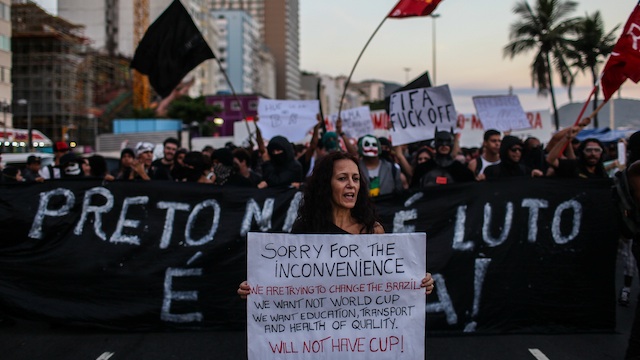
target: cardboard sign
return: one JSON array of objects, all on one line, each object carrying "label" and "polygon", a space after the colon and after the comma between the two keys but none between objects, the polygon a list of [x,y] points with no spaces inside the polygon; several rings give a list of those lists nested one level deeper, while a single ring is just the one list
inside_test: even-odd
[{"label": "cardboard sign", "polygon": [[505,131],[527,129],[531,127],[524,111],[517,96],[513,95],[508,95],[504,96],[477,96],[473,97],[474,106],[483,125],[484,129],[495,129],[501,131]]},{"label": "cardboard sign", "polygon": [[309,130],[311,130],[317,123],[316,115],[319,113],[319,100],[271,100],[259,98],[258,111],[259,121],[257,125],[260,129],[265,139],[270,139],[278,135],[286,137],[290,142],[294,142],[303,140]]},{"label": "cardboard sign", "polygon": [[248,278],[252,291],[247,300],[248,359],[281,359],[287,356],[299,359],[423,359],[425,335],[425,290],[419,287],[426,270],[426,241],[424,233],[369,235],[306,235],[249,233],[247,254]]},{"label": "cardboard sign", "polygon": [[[343,121],[342,129],[348,137],[357,139],[368,134],[374,134],[374,128],[369,107],[367,106],[360,107],[341,111],[341,117]],[[338,118],[338,113],[329,115],[329,119],[335,127],[335,124]]]},{"label": "cardboard sign", "polygon": [[448,131],[456,127],[457,115],[448,85],[437,87],[414,89],[392,94],[390,98],[390,118],[392,142],[395,146],[425,140],[432,139],[436,129]]}]

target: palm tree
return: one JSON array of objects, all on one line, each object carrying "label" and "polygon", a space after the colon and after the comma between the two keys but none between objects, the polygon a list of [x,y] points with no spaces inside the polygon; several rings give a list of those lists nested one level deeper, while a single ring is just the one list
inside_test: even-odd
[{"label": "palm tree", "polygon": [[519,54],[536,51],[533,63],[531,65],[532,86],[537,86],[539,95],[545,96],[550,92],[554,113],[555,128],[559,130],[559,119],[553,86],[552,68],[555,68],[559,75],[562,84],[566,85],[572,81],[572,75],[565,59],[570,38],[577,22],[576,18],[566,18],[577,8],[577,2],[573,1],[551,0],[537,0],[533,9],[526,0],[523,0],[515,5],[513,12],[520,17],[510,28],[510,41],[504,48],[504,56],[512,58]]},{"label": "palm tree", "polygon": [[[576,40],[572,42],[567,57],[573,61],[572,66],[583,72],[588,69],[591,73],[593,86],[597,84],[599,73],[599,66],[610,53],[615,45],[616,41],[615,33],[621,24],[616,25],[609,33],[605,34],[604,25],[599,11],[597,11],[590,16],[587,13],[584,18],[579,19],[576,28]],[[593,105],[594,111],[598,105],[598,93],[596,90]],[[598,119],[596,114],[594,121],[594,127],[598,128]]]}]

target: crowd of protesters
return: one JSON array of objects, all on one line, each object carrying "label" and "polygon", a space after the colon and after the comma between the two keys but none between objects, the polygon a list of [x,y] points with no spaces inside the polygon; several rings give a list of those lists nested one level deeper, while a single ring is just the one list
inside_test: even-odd
[{"label": "crowd of protesters", "polygon": [[163,143],[163,157],[154,160],[155,143],[141,142],[132,147],[122,149],[118,168],[109,171],[106,160],[100,155],[84,157],[73,152],[65,142],[55,142],[53,165],[41,166],[41,158],[30,155],[24,167],[7,166],[2,171],[2,182],[41,182],[56,179],[103,179],[107,181],[162,181],[191,182],[261,188],[283,186],[299,187],[312,172],[317,160],[331,151],[345,151],[358,156],[371,196],[384,195],[410,189],[464,182],[487,181],[509,177],[607,178],[621,168],[617,162],[617,144],[606,146],[596,139],[577,141],[576,136],[585,123],[558,131],[545,146],[536,138],[522,139],[490,129],[485,131],[483,142],[476,148],[460,148],[457,135],[449,131],[435,131],[432,140],[394,147],[389,139],[368,135],[355,139],[348,138],[342,130],[342,122],[338,120],[335,131],[321,133],[322,121],[319,117],[308,145],[291,144],[284,136],[276,136],[264,142],[258,130],[256,134],[257,146],[245,148],[229,143],[218,149],[208,146],[199,151],[190,151],[181,147],[178,138],[167,138]]},{"label": "crowd of protesters", "polygon": [[[348,138],[342,130],[342,121],[338,119],[335,130],[321,133],[323,119],[319,117],[311,138],[307,145],[293,144],[283,136],[275,136],[267,142],[263,140],[260,131],[256,131],[256,147],[238,147],[231,143],[217,149],[207,146],[200,151],[190,151],[182,147],[178,138],[167,138],[163,143],[163,156],[154,160],[155,145],[149,142],[139,142],[135,147],[122,149],[117,169],[109,171],[105,158],[99,155],[84,157],[73,152],[65,142],[56,142],[53,147],[54,157],[52,165],[41,166],[41,159],[35,155],[29,156],[24,167],[8,166],[2,169],[2,183],[41,182],[59,179],[100,179],[106,181],[166,181],[199,183],[226,186],[262,188],[283,186],[300,187],[313,172],[319,159],[334,151],[346,151],[360,159],[359,165],[371,197],[397,193],[401,191],[456,183],[490,181],[510,177],[541,177],[597,179],[610,177],[625,168],[618,161],[618,143],[604,144],[594,138],[578,141],[575,136],[589,123],[587,119],[576,126],[557,131],[546,145],[534,137],[523,139],[491,129],[485,131],[483,141],[478,148],[460,148],[456,133],[436,130],[432,140],[394,147],[389,139],[368,135],[355,139]],[[625,271],[624,285],[619,294],[619,303],[625,307],[630,303],[631,281],[637,271],[629,239],[622,242],[628,265]]]}]

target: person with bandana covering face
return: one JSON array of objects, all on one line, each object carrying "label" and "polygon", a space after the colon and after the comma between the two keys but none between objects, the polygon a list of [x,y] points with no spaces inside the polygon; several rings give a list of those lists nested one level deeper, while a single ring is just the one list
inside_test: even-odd
[{"label": "person with bandana covering face", "polygon": [[485,179],[492,179],[510,177],[526,176],[537,177],[543,176],[543,173],[539,169],[532,170],[522,163],[523,142],[517,137],[508,135],[503,138],[500,147],[500,158],[501,160],[499,164],[488,166],[484,171]]},{"label": "person with bandana covering face", "polygon": [[275,136],[270,140],[263,158],[265,161],[262,165],[263,180],[269,187],[284,186],[295,186],[303,181],[302,165],[294,158],[295,153],[292,145],[284,136]]},{"label": "person with bandana covering face", "polygon": [[468,182],[475,181],[475,174],[463,164],[453,158],[452,153],[454,146],[454,136],[450,132],[442,131],[436,131],[434,138],[435,155],[429,160],[416,166],[411,183],[411,188],[417,188],[435,185],[444,185],[459,182]]},{"label": "person with bandana covering face", "polygon": [[358,151],[361,157],[359,165],[363,172],[365,182],[368,183],[369,191],[370,196],[376,196],[390,194],[395,192],[399,192],[403,190],[400,174],[400,170],[396,168],[394,164],[380,157],[381,149],[378,139],[372,135],[366,135],[358,140]]}]

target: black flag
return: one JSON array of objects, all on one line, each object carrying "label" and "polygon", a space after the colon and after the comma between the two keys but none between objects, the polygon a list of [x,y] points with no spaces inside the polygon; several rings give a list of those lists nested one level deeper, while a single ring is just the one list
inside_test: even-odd
[{"label": "black flag", "polygon": [[194,23],[191,17],[179,0],[174,0],[170,6],[164,11],[148,29],[137,47],[130,67],[148,76],[150,83],[158,94],[164,97],[168,96],[172,91],[191,70],[204,61],[215,57],[211,49]]}]

